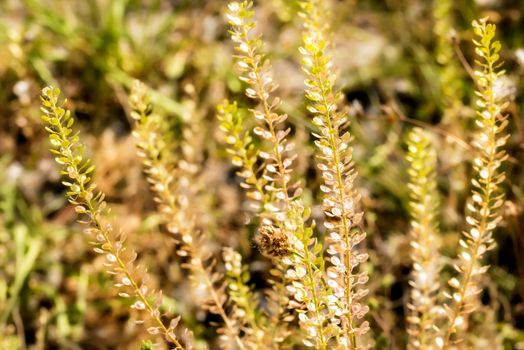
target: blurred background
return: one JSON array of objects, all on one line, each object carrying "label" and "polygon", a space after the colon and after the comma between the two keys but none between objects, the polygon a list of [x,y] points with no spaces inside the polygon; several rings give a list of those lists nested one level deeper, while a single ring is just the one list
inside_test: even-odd
[{"label": "blurred background", "polygon": [[[165,308],[181,314],[185,325],[194,331],[200,348],[216,348],[217,335],[211,323],[217,319],[199,309],[175,253],[175,245],[164,231],[136,155],[127,96],[133,79],[138,78],[150,87],[157,111],[165,116],[173,133],[187,141],[179,146],[200,166],[194,186],[199,186],[194,203],[211,248],[219,254],[220,246],[233,246],[241,251],[252,274],[252,283],[258,291],[267,287],[269,262],[257,252],[252,243],[253,227],[244,225],[243,194],[226,153],[214,110],[224,98],[237,99],[244,106],[249,106],[232,63],[232,47],[224,18],[226,0],[0,0],[0,349],[139,349],[148,336],[140,326],[136,326],[127,301],[116,298],[110,277],[103,271],[103,258],[93,253],[66,200],[40,117],[39,92],[47,84],[60,87],[78,121],[81,137],[97,168],[95,180],[107,196],[118,225],[129,234],[128,244],[135,248],[166,296]],[[464,226],[463,210],[469,189],[474,88],[470,74],[473,57],[471,20],[486,16],[497,25],[507,76],[499,90],[511,99],[506,191],[503,226],[496,232],[497,249],[489,254],[490,268],[480,311],[473,320],[476,331],[471,343],[475,349],[524,349],[524,151],[522,75],[524,71],[524,0],[338,0],[332,2],[333,54],[347,108],[351,108],[356,164],[363,196],[370,255],[370,320],[376,349],[405,349],[404,317],[410,267],[408,199],[405,148],[405,132],[416,125],[431,131],[439,154],[439,181],[443,253],[451,259],[455,254],[459,235]],[[256,14],[284,101],[282,109],[289,114],[299,155],[296,173],[305,177],[309,189],[304,197],[316,206],[312,216],[321,219],[317,187],[320,181],[313,162],[313,146],[308,135],[313,128],[303,106],[304,76],[299,68],[300,24],[296,0],[268,0],[255,3]]]}]

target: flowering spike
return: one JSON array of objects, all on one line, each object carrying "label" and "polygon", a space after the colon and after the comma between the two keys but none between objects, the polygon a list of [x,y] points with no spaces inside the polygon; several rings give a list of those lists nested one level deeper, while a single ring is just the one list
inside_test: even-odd
[{"label": "flowering spike", "polygon": [[436,336],[434,326],[438,317],[438,308],[436,302],[436,292],[440,289],[439,276],[442,267],[441,258],[438,252],[439,242],[437,216],[439,202],[436,181],[436,172],[437,158],[428,135],[425,131],[417,127],[409,133],[407,142],[408,146],[408,152],[406,158],[410,164],[408,171],[410,177],[409,190],[411,199],[409,208],[412,220],[411,224],[412,228],[411,255],[413,266],[412,270],[410,303],[408,305],[409,313],[407,319],[408,323],[409,349],[433,349],[435,345],[433,340]]},{"label": "flowering spike", "polygon": [[327,251],[331,256],[332,265],[328,269],[328,284],[332,287],[334,295],[339,299],[338,304],[341,311],[332,319],[334,327],[341,327],[342,333],[338,340],[351,349],[358,349],[357,338],[368,330],[368,321],[357,324],[366,314],[369,308],[359,300],[367,294],[367,290],[358,291],[357,284],[363,284],[367,279],[366,272],[356,273],[358,265],[367,260],[367,254],[359,254],[355,246],[366,236],[360,229],[360,222],[363,214],[358,210],[360,197],[354,186],[354,182],[357,175],[353,166],[352,155],[353,150],[348,144],[351,140],[350,134],[344,129],[347,124],[347,114],[337,110],[337,103],[341,92],[334,90],[335,76],[331,69],[333,61],[327,52],[330,45],[328,38],[328,27],[322,0],[308,0],[301,3],[304,28],[301,51],[302,57],[302,68],[306,74],[306,95],[309,110],[313,113],[313,123],[317,128],[315,143],[318,149],[317,160],[322,173],[324,198],[323,207],[327,222],[330,228]]},{"label": "flowering spike", "polygon": [[124,243],[123,233],[114,232],[111,224],[107,222],[108,210],[104,201],[104,194],[93,192],[94,186],[89,175],[90,170],[90,160],[83,157],[83,146],[79,141],[78,134],[73,133],[72,127],[74,122],[69,110],[64,109],[65,102],[59,102],[60,92],[59,88],[47,87],[42,90],[41,97],[43,116],[52,146],[58,153],[56,160],[62,167],[70,182],[63,182],[68,188],[67,195],[69,202],[75,206],[77,212],[84,215],[88,218],[84,222],[89,226],[86,230],[93,238],[94,251],[105,256],[107,272],[115,276],[116,282],[115,286],[120,289],[119,294],[124,297],[132,296],[136,298],[131,308],[145,311],[156,326],[147,329],[152,334],[161,333],[167,341],[173,344],[177,350],[185,349],[174,334],[174,327],[166,326],[161,319],[158,306],[151,303],[150,299],[156,298],[159,294],[149,291],[146,286],[147,275],[141,267],[134,264],[136,253],[127,249]]},{"label": "flowering spike", "polygon": [[499,169],[508,156],[503,149],[508,137],[504,133],[507,118],[502,112],[507,107],[506,95],[500,92],[504,71],[500,69],[499,53],[501,48],[500,42],[494,40],[496,29],[496,25],[488,23],[487,17],[472,22],[474,33],[479,37],[474,42],[478,59],[478,67],[475,71],[477,87],[478,105],[476,124],[480,127],[474,143],[477,153],[473,163],[477,178],[472,180],[472,191],[467,206],[467,221],[469,228],[463,232],[463,247],[458,257],[458,261],[454,268],[460,273],[457,279],[452,279],[448,282],[455,292],[450,294],[451,299],[447,307],[448,325],[442,337],[437,338],[438,343],[442,345],[441,349],[448,349],[454,341],[460,340],[460,332],[466,327],[469,314],[475,310],[475,299],[481,291],[479,287],[481,277],[487,270],[487,266],[483,266],[482,261],[486,252],[494,248],[493,232],[502,218],[498,211],[503,202],[504,194],[499,185],[504,181],[505,173]]},{"label": "flowering spike", "polygon": [[196,286],[201,283],[206,289],[210,297],[209,303],[203,306],[212,313],[217,314],[223,319],[225,326],[219,331],[235,342],[240,349],[244,349],[244,345],[238,334],[239,330],[235,319],[229,317],[224,308],[226,298],[223,289],[215,286],[217,281],[222,279],[222,275],[212,272],[213,263],[208,253],[204,250],[202,237],[199,233],[191,213],[192,209],[188,204],[191,196],[182,193],[183,183],[188,183],[197,166],[190,166],[190,159],[182,159],[176,164],[171,164],[167,157],[168,151],[159,116],[153,113],[153,108],[144,85],[138,81],[135,81],[130,97],[130,103],[133,110],[131,115],[135,121],[135,135],[138,140],[138,147],[152,189],[156,195],[156,199],[163,214],[164,222],[171,233],[175,234],[180,243],[178,255],[191,257],[189,262],[183,265],[191,271],[191,278]]}]

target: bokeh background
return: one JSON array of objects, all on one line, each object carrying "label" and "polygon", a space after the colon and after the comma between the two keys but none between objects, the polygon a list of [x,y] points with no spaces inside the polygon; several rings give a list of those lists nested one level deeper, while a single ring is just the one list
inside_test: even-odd
[{"label": "bokeh background", "polygon": [[[116,298],[110,277],[103,272],[103,258],[93,254],[81,229],[75,222],[75,211],[67,204],[40,118],[39,92],[47,84],[61,87],[77,120],[83,141],[97,168],[95,180],[107,195],[118,226],[129,233],[128,243],[140,253],[140,262],[148,267],[166,297],[165,308],[181,314],[185,325],[194,331],[200,348],[216,348],[217,336],[211,324],[218,319],[198,309],[198,297],[190,289],[175,253],[175,245],[162,227],[136,153],[127,95],[135,77],[149,86],[158,113],[165,115],[173,133],[190,142],[180,145],[201,166],[194,183],[198,190],[193,202],[211,248],[219,254],[221,245],[239,248],[252,273],[252,283],[258,291],[267,288],[269,261],[260,255],[252,243],[253,227],[244,224],[243,194],[226,153],[214,109],[224,98],[237,99],[241,105],[249,106],[232,63],[232,47],[224,18],[226,0],[0,0],[0,349],[139,349],[148,335],[135,322],[127,301]],[[439,158],[438,178],[441,201],[442,252],[452,260],[463,225],[463,208],[469,189],[474,88],[467,65],[474,65],[471,20],[486,16],[497,25],[507,76],[501,91],[511,99],[507,175],[503,226],[496,232],[497,249],[489,254],[490,268],[482,297],[483,306],[474,320],[475,336],[484,349],[524,349],[524,151],[523,106],[524,38],[524,0],[340,0],[332,2],[333,54],[347,108],[351,110],[356,166],[359,172],[371,259],[366,268],[371,274],[370,320],[377,349],[403,349],[405,345],[404,317],[410,267],[408,197],[405,151],[405,132],[416,125],[431,131]],[[297,170],[310,188],[304,197],[316,204],[313,216],[321,220],[322,213],[318,203],[318,175],[313,162],[313,148],[308,135],[312,128],[303,104],[303,75],[299,66],[300,25],[296,0],[267,0],[256,2],[256,14],[284,101],[282,109],[289,114],[299,155]]]}]

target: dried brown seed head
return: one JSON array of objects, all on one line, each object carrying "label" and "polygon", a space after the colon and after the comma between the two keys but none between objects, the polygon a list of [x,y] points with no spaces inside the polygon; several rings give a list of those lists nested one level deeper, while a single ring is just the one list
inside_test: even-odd
[{"label": "dried brown seed head", "polygon": [[281,229],[274,226],[266,225],[261,226],[255,239],[255,243],[256,242],[262,254],[269,257],[283,257],[289,254],[290,248],[290,242],[288,237],[286,233]]}]

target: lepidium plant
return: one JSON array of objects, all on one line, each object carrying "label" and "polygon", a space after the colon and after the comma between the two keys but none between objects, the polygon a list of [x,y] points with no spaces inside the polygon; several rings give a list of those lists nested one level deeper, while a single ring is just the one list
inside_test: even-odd
[{"label": "lepidium plant", "polygon": [[[273,289],[269,295],[274,306],[270,312],[270,324],[276,340],[283,343],[289,334],[286,325],[291,319],[287,314],[287,308],[298,310],[301,325],[308,335],[304,342],[310,346],[316,345],[321,348],[327,347],[327,339],[324,330],[325,317],[321,299],[318,293],[323,284],[323,273],[319,263],[318,255],[323,249],[315,243],[310,226],[307,222],[308,214],[304,209],[300,197],[302,190],[299,183],[293,183],[291,167],[296,156],[293,145],[287,140],[291,129],[282,127],[288,116],[277,112],[281,102],[279,98],[273,96],[278,86],[273,80],[270,63],[264,53],[262,40],[252,34],[256,24],[253,19],[252,2],[231,2],[229,6],[228,19],[231,26],[231,38],[237,45],[237,64],[244,74],[239,78],[248,85],[245,91],[248,97],[260,103],[259,108],[251,109],[252,114],[259,122],[252,132],[262,139],[267,150],[256,153],[238,147],[249,146],[251,135],[241,136],[231,121],[238,120],[234,115],[221,113],[222,127],[227,133],[226,140],[233,146],[230,151],[236,164],[241,166],[245,187],[250,190],[248,197],[259,201],[261,224],[258,231],[258,244],[264,254],[273,259],[276,268]],[[260,169],[253,169],[257,155],[265,165]],[[286,298],[289,292],[293,299]],[[313,314],[314,320],[310,319]]]},{"label": "lepidium plant", "polygon": [[[318,242],[314,235],[314,225],[308,224],[309,209],[304,207],[297,192],[292,196],[288,195],[288,186],[292,173],[289,167],[295,157],[292,147],[284,147],[289,131],[274,131],[286,119],[275,112],[280,103],[280,99],[269,99],[277,87],[272,78],[268,59],[264,57],[262,40],[252,33],[255,26],[251,1],[230,3],[228,17],[232,27],[231,36],[236,45],[238,67],[246,74],[240,78],[250,86],[245,90],[248,97],[261,101],[262,110],[252,110],[255,118],[266,121],[267,131],[258,126],[253,131],[274,146],[263,158],[271,160],[262,171],[262,179],[269,179],[269,184],[264,184],[263,189],[269,192],[269,197],[258,196],[271,199],[271,191],[276,192],[275,197],[281,201],[276,210],[275,220],[263,219],[259,232],[262,238],[261,249],[268,251],[266,242],[285,242],[289,247],[283,259],[285,272],[291,282],[287,289],[291,298],[288,306],[298,312],[300,325],[304,331],[303,343],[307,346],[321,349],[332,348],[361,348],[356,339],[368,330],[368,322],[356,327],[356,321],[366,314],[368,307],[357,302],[368,292],[364,289],[357,291],[356,286],[367,281],[366,273],[354,274],[354,269],[368,258],[366,253],[356,253],[354,247],[366,237],[359,229],[362,213],[358,211],[359,196],[354,187],[355,172],[352,161],[352,150],[348,145],[350,134],[341,130],[347,125],[347,115],[337,111],[336,103],[341,94],[333,91],[334,77],[331,71],[331,60],[326,52],[329,45],[326,35],[328,29],[321,18],[323,10],[322,3],[318,1],[306,1],[301,3],[304,28],[302,53],[304,57],[302,64],[307,75],[306,92],[310,111],[314,116],[314,123],[318,128],[316,144],[319,150],[318,162],[324,181],[321,190],[325,193],[324,208],[327,219],[324,224],[330,232],[327,243]],[[241,145],[233,127],[225,127],[230,145]],[[250,169],[253,162],[247,162],[236,155],[235,159],[242,167]],[[329,268],[324,265],[324,252],[328,253]],[[288,159],[283,156],[283,150],[292,154]],[[264,174],[265,169],[275,174],[270,177]],[[285,225],[278,223],[287,218]]]},{"label": "lepidium plant", "polygon": [[225,326],[219,328],[219,333],[223,334],[224,338],[223,346],[227,348],[235,348],[244,349],[245,346],[239,335],[240,329],[239,320],[227,314],[225,307],[227,298],[224,284],[216,286],[223,278],[222,274],[213,271],[215,264],[211,253],[205,250],[204,237],[197,227],[190,203],[192,198],[187,194],[191,175],[195,174],[190,162],[182,157],[177,163],[170,160],[167,136],[162,127],[163,123],[161,116],[155,113],[146,88],[142,83],[135,81],[130,97],[131,115],[135,122],[135,135],[138,140],[137,145],[152,190],[156,195],[156,200],[167,228],[179,242],[178,255],[189,258],[188,262],[183,264],[191,273],[190,277],[196,294],[199,289],[204,289],[208,294],[208,301],[203,307],[212,313],[221,316]]},{"label": "lepidium plant", "polygon": [[508,104],[499,90],[504,71],[500,69],[499,53],[501,48],[500,42],[494,40],[496,27],[485,18],[472,23],[478,39],[473,41],[478,59],[476,63],[478,67],[474,72],[477,86],[477,117],[475,121],[478,131],[474,141],[476,155],[473,161],[475,176],[471,181],[472,189],[467,203],[465,220],[468,227],[459,243],[459,252],[457,261],[453,266],[457,274],[447,282],[453,291],[442,293],[449,300],[442,305],[438,301],[437,293],[440,288],[440,272],[442,265],[438,250],[439,245],[437,213],[438,199],[435,180],[436,156],[428,136],[424,131],[418,128],[413,129],[408,138],[408,152],[407,159],[410,163],[409,173],[411,180],[409,186],[411,198],[410,208],[412,217],[412,254],[413,266],[412,279],[410,283],[412,287],[408,319],[409,347],[415,349],[451,349],[468,347],[464,340],[468,326],[468,318],[478,307],[482,281],[489,267],[483,263],[485,254],[495,246],[493,232],[502,219],[499,211],[503,203],[504,193],[501,186],[505,178],[504,172],[501,167],[507,156],[502,148],[510,137],[503,132],[508,123],[503,113]]},{"label": "lepidium plant", "polygon": [[165,325],[160,309],[162,301],[162,291],[154,291],[148,285],[148,276],[145,268],[137,263],[137,253],[126,245],[124,233],[114,229],[108,217],[110,212],[104,199],[106,195],[96,190],[96,184],[92,182],[91,175],[95,168],[89,159],[84,157],[84,147],[79,141],[79,134],[72,129],[74,122],[69,110],[64,108],[65,101],[60,101],[60,89],[51,87],[47,87],[42,90],[42,118],[45,123],[56,162],[62,167],[61,174],[68,179],[63,181],[63,185],[67,187],[67,198],[81,217],[78,222],[86,226],[85,232],[92,238],[91,244],[95,253],[102,254],[106,257],[105,267],[108,273],[114,276],[116,288],[120,297],[135,299],[131,307],[138,310],[143,310],[147,321],[149,334],[162,334],[166,340],[179,350],[192,348],[192,335],[185,330],[185,347],[176,334],[176,328],[180,317],[173,318]]},{"label": "lepidium plant", "polygon": [[411,199],[409,208],[412,219],[411,258],[413,262],[412,276],[410,282],[411,290],[410,301],[407,307],[409,311],[407,316],[409,341],[408,347],[415,349],[427,349],[434,346],[434,338],[438,335],[436,326],[441,314],[437,299],[437,294],[440,288],[440,274],[443,262],[438,252],[440,244],[438,221],[439,198],[436,180],[437,164],[437,154],[431,143],[430,135],[422,129],[417,127],[410,132],[407,139],[408,151],[406,158],[409,163],[408,173],[410,178],[409,191]]},{"label": "lepidium plant", "polygon": [[[303,195],[304,182],[293,168],[297,154],[293,142],[293,132],[278,95],[278,87],[255,20],[252,1],[230,1],[227,14],[231,38],[235,45],[235,57],[246,96],[255,104],[246,110],[238,102],[219,104],[217,111],[227,148],[244,190],[251,223],[255,227],[254,241],[271,266],[270,288],[261,293],[251,286],[250,266],[243,264],[241,253],[230,246],[209,251],[208,228],[197,224],[195,209],[199,193],[186,186],[200,173],[200,165],[183,152],[175,155],[163,116],[155,112],[147,90],[142,83],[135,82],[129,98],[138,151],[165,227],[177,243],[177,253],[192,282],[191,294],[204,290],[206,302],[201,308],[217,318],[220,347],[227,349],[288,349],[303,348],[349,350],[366,349],[375,345],[370,330],[369,308],[366,301],[368,277],[365,266],[369,256],[361,244],[365,239],[363,211],[354,162],[349,115],[338,106],[342,99],[330,52],[332,48],[327,2],[320,0],[299,1],[302,32],[300,65],[305,75],[305,106],[310,115],[316,163],[320,176],[321,210],[317,224],[311,217],[316,203]],[[465,221],[468,227],[460,241],[460,251],[454,268],[457,274],[447,282],[453,291],[441,293],[443,260],[439,253],[439,195],[436,181],[437,153],[432,147],[430,133],[420,128],[412,129],[408,137],[409,210],[411,216],[410,255],[413,266],[410,282],[406,336],[409,349],[453,349],[462,348],[470,316],[478,302],[482,278],[487,270],[482,258],[494,245],[493,232],[501,220],[499,210],[503,203],[503,162],[507,157],[502,148],[509,137],[503,133],[507,122],[503,114],[506,104],[497,89],[503,72],[499,62],[500,44],[494,40],[495,26],[483,19],[472,23],[478,39],[475,43],[479,67],[475,73],[478,90],[474,167],[475,173]],[[106,202],[91,179],[94,167],[85,156],[78,134],[73,131],[73,119],[60,98],[58,89],[47,87],[42,92],[43,119],[68,191],[67,195],[90,235],[95,252],[105,256],[107,272],[114,276],[119,295],[133,300],[131,308],[144,311],[148,333],[161,336],[175,349],[188,349],[193,347],[192,333],[177,327],[179,318],[170,319],[160,311],[161,292],[150,289],[146,270],[137,263],[137,255],[126,243],[124,234],[112,226]],[[177,141],[190,147],[190,136]]]},{"label": "lepidium plant", "polygon": [[[368,293],[366,289],[357,290],[356,285],[367,283],[366,273],[353,273],[354,269],[368,258],[366,253],[359,252],[354,248],[366,237],[360,228],[362,213],[359,209],[359,195],[354,186],[356,175],[352,162],[351,135],[343,129],[347,126],[347,116],[336,109],[340,94],[334,88],[335,79],[329,54],[328,27],[323,19],[326,13],[322,1],[301,2],[304,27],[302,53],[302,67],[307,76],[306,87],[307,107],[314,117],[318,164],[324,183],[321,188],[325,195],[323,204],[326,217],[325,224],[329,235],[317,244],[313,233],[298,247],[294,244],[308,226],[299,223],[307,221],[307,215],[298,221],[299,225],[262,226],[259,231],[266,239],[260,247],[267,250],[265,242],[279,242],[277,255],[282,255],[283,247],[290,245],[283,261],[292,261],[294,268],[288,268],[287,277],[297,276],[308,283],[292,285],[288,290],[291,300],[289,306],[299,314],[299,321],[304,331],[304,345],[322,349],[332,347],[331,338],[339,347],[354,349],[364,346],[362,335],[370,328],[366,321],[358,327],[355,322],[366,314],[368,307],[357,302]],[[472,227],[460,242],[461,250],[455,270],[460,274],[449,281],[449,285],[459,291],[447,295],[453,303],[441,305],[439,296],[442,260],[435,252],[439,241],[438,218],[438,194],[435,180],[436,156],[430,145],[429,136],[421,129],[414,129],[409,137],[410,187],[411,198],[413,275],[410,284],[412,288],[408,320],[409,347],[422,349],[439,348],[446,349],[459,343],[451,339],[459,330],[466,327],[467,315],[474,311],[473,298],[480,293],[480,276],[488,269],[480,264],[485,252],[493,247],[492,233],[500,220],[497,210],[503,203],[502,194],[498,187],[505,177],[498,171],[506,155],[498,149],[505,144],[508,136],[500,136],[507,123],[501,113],[506,106],[495,89],[503,72],[499,71],[498,56],[501,44],[493,40],[496,28],[484,19],[473,23],[474,31],[480,38],[476,45],[480,69],[475,72],[479,88],[478,117],[476,124],[481,129],[475,142],[479,155],[473,162],[479,178],[472,180],[473,191],[465,222]],[[288,201],[286,186],[293,172],[287,167],[281,166],[282,152],[292,150],[278,146],[290,132],[276,138],[274,121],[284,122],[285,118],[278,118],[279,101],[270,100],[270,95],[276,91],[276,85],[270,73],[270,66],[262,51],[261,38],[251,33],[256,24],[253,20],[252,1],[230,2],[228,18],[232,27],[231,36],[236,45],[238,66],[246,73],[240,78],[250,86],[246,88],[247,96],[262,102],[262,111],[253,110],[255,117],[268,123],[269,131],[255,128],[255,133],[274,143],[272,162],[261,168],[262,178],[270,181],[269,186],[261,183],[260,188],[275,190],[273,184],[280,177],[280,190],[275,194],[285,201],[276,211],[290,223],[295,223],[293,212],[301,198],[293,197]],[[228,143],[243,147],[231,128],[226,128]],[[240,159],[237,155],[233,161],[246,169],[256,162],[251,158]],[[264,172],[268,169],[278,177],[264,177]],[[241,172],[245,179],[257,172]],[[272,198],[260,194],[259,199]],[[300,302],[306,302],[301,311]]]},{"label": "lepidium plant", "polygon": [[443,336],[436,339],[438,346],[444,349],[450,348],[462,339],[461,334],[467,329],[468,317],[476,308],[476,299],[481,292],[480,282],[489,267],[483,263],[484,255],[495,247],[493,232],[502,219],[500,209],[504,202],[504,193],[500,186],[506,178],[501,166],[508,156],[502,148],[510,136],[504,132],[508,122],[503,112],[508,104],[500,90],[504,88],[500,85],[505,71],[501,69],[500,55],[501,43],[495,40],[496,26],[487,22],[487,18],[472,22],[477,39],[473,41],[476,47],[475,51],[478,57],[475,75],[477,86],[477,113],[475,123],[478,129],[474,144],[477,154],[473,162],[476,177],[471,180],[472,188],[468,202],[466,220],[468,227],[463,233],[463,237],[460,241],[461,250],[457,262],[454,266],[459,275],[449,280],[449,285],[455,290],[446,296],[451,300],[445,306],[448,319],[448,324]]}]

